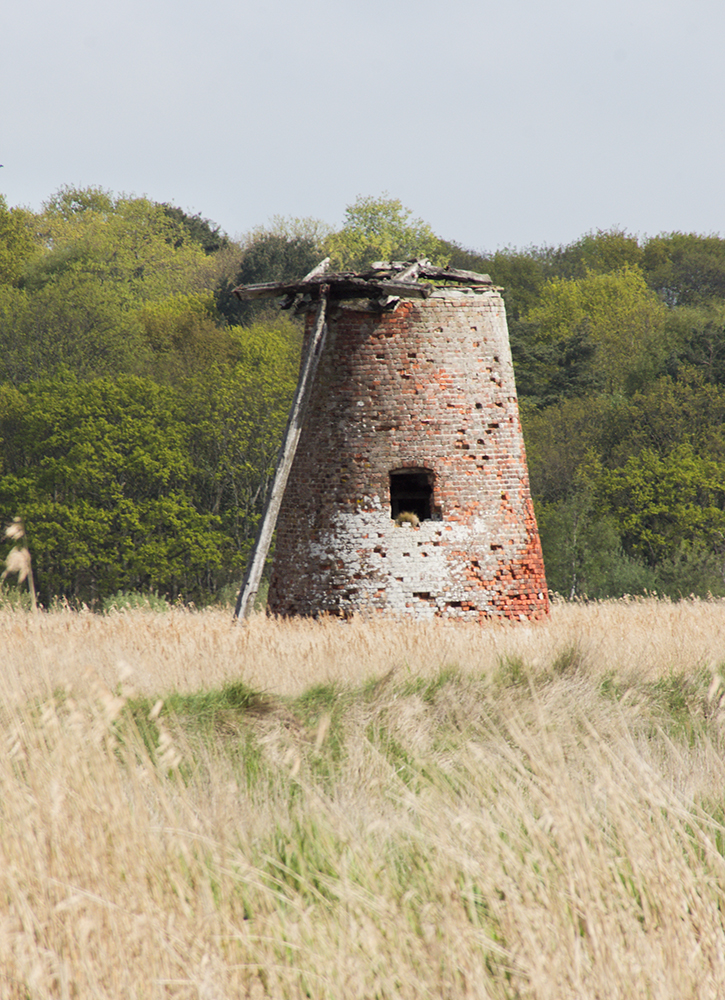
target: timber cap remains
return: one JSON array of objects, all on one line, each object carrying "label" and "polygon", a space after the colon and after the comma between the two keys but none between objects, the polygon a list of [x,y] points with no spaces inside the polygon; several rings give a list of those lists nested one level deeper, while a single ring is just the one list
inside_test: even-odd
[{"label": "timber cap remains", "polygon": [[237,286],[232,293],[241,300],[246,301],[269,297],[285,297],[281,307],[302,309],[324,297],[330,300],[369,299],[370,308],[393,310],[403,298],[428,298],[438,287],[453,286],[483,291],[496,289],[490,277],[476,272],[434,265],[429,260],[374,262],[367,271],[329,273],[329,257],[303,278],[290,282],[270,282]]}]

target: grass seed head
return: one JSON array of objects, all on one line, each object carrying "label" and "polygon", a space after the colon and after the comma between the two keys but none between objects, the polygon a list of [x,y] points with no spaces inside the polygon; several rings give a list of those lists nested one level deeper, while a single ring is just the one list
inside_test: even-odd
[{"label": "grass seed head", "polygon": [[23,539],[25,536],[24,524],[20,517],[16,517],[5,529],[5,536],[12,540],[16,540]]}]

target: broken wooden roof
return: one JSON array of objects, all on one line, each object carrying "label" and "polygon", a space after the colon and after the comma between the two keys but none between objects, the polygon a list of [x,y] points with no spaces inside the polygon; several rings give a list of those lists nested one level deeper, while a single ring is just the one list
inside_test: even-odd
[{"label": "broken wooden roof", "polygon": [[402,298],[428,298],[437,287],[452,285],[460,288],[491,289],[495,287],[488,275],[431,264],[428,260],[377,262],[364,272],[329,272],[329,257],[303,278],[290,282],[270,282],[238,286],[232,291],[240,300],[251,300],[267,297],[285,297],[282,308],[289,308],[293,305],[301,306],[318,300],[323,296],[332,300],[355,299],[369,299],[372,305],[385,309],[394,308]]}]

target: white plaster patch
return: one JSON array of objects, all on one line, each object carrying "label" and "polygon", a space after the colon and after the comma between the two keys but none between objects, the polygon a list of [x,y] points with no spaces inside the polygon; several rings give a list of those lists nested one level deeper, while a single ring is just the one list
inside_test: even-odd
[{"label": "white plaster patch", "polygon": [[[312,544],[311,559],[330,566],[343,558],[345,567],[344,576],[347,581],[354,581],[355,595],[351,601],[357,608],[384,607],[394,612],[427,619],[443,612],[448,604],[469,600],[480,603],[480,588],[473,593],[467,580],[467,571],[485,539],[485,519],[476,519],[476,525],[425,519],[417,528],[408,524],[396,525],[387,510],[381,511],[338,512],[333,519],[333,527]],[[334,569],[329,578],[334,583]]]}]

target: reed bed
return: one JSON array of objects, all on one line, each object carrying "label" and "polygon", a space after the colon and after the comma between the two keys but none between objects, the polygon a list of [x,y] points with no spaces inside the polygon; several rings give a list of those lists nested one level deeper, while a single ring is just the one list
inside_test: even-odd
[{"label": "reed bed", "polygon": [[381,998],[656,998],[725,997],[725,744],[723,602],[646,600],[585,605],[556,604],[549,623],[484,628],[371,622],[278,622],[258,616],[242,629],[218,611],[114,614],[1,612],[0,627],[5,654],[0,704],[0,996],[11,1000],[45,998]]},{"label": "reed bed", "polygon": [[138,610],[103,615],[66,609],[35,615],[10,609],[0,611],[0,649],[13,670],[4,672],[3,683],[25,695],[68,683],[81,683],[89,672],[112,687],[131,669],[137,688],[150,694],[166,690],[193,691],[239,680],[256,689],[294,698],[314,684],[358,685],[394,670],[417,677],[435,676],[443,666],[454,664],[462,673],[485,674],[495,670],[502,660],[520,659],[536,669],[577,648],[594,673],[654,679],[725,661],[725,601],[628,599],[589,604],[557,602],[547,622],[508,625],[495,623],[483,628],[453,624],[359,619],[344,623],[334,619],[280,621],[256,614],[246,626],[235,625],[228,610],[191,611],[180,607],[156,614]]}]

